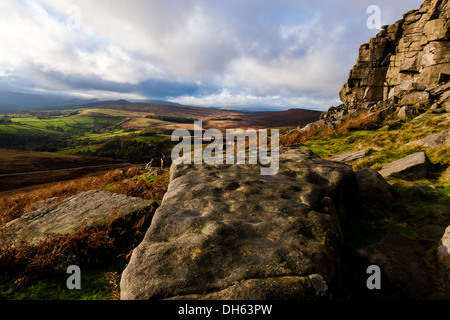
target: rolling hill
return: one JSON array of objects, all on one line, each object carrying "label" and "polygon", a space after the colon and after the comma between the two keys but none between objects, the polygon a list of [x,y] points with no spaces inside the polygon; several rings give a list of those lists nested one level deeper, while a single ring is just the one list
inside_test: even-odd
[{"label": "rolling hill", "polygon": [[[232,128],[249,128],[260,129],[295,127],[319,120],[320,111],[300,109],[292,109],[284,111],[279,111],[256,113],[248,113],[235,111],[221,110],[211,108],[199,107],[153,103],[127,103],[125,104],[109,104],[96,107],[100,109],[115,110],[132,116],[130,120],[142,117],[143,115],[154,114],[162,116],[168,116],[192,118],[204,121],[204,127],[221,129]],[[178,124],[175,126],[166,123],[156,126],[165,129],[174,129],[174,127],[184,127]]]}]

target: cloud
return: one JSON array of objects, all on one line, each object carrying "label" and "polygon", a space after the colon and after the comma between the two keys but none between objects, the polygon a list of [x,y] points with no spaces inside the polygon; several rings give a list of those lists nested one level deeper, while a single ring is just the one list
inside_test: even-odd
[{"label": "cloud", "polygon": [[267,109],[282,110],[293,108],[303,108],[315,110],[323,110],[325,106],[330,106],[335,105],[339,102],[337,98],[333,98],[329,99],[321,97],[303,96],[289,98],[275,95],[273,96],[257,96],[249,94],[237,93],[232,94],[226,90],[219,93],[201,96],[202,97],[188,96],[183,96],[171,99],[169,101],[187,105],[211,106],[232,108],[235,107],[247,107],[252,110],[263,110]]},{"label": "cloud", "polygon": [[[66,92],[89,97],[111,96],[159,98],[199,105],[232,104],[246,105],[271,104],[282,107],[305,106],[324,109],[337,102],[338,93],[356,59],[359,45],[378,32],[366,28],[367,8],[374,1],[362,0],[272,1],[266,0],[230,1],[208,0],[156,0],[150,1],[138,0],[120,1],[98,0],[1,0],[0,5],[0,30],[8,30],[0,33],[0,85],[31,90]],[[383,25],[401,18],[402,13],[419,6],[422,0],[379,0]]]}]

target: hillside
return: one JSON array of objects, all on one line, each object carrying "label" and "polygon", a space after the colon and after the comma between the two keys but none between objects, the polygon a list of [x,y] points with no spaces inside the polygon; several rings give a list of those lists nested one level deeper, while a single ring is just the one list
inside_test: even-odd
[{"label": "hillside", "polygon": [[[302,126],[315,121],[320,117],[320,112],[311,110],[297,109],[292,109],[284,111],[268,112],[259,113],[243,114],[230,117],[228,120],[220,120],[224,117],[217,117],[213,119],[209,119],[205,123],[206,128],[217,128],[221,129],[234,128],[254,128],[252,129],[285,128]],[[234,118],[238,120],[230,120]]]},{"label": "hillside", "polygon": [[44,94],[28,93],[12,91],[4,91],[0,91],[0,113],[13,112],[17,110],[46,110],[50,108],[62,110],[77,107],[87,107],[105,104],[117,103],[118,104],[128,102],[124,100],[115,100],[101,101],[97,99],[82,99],[60,94]]},{"label": "hillside", "polygon": [[140,114],[155,114],[167,116],[193,117],[195,118],[202,119],[210,117],[224,116],[228,116],[240,114],[241,113],[214,109],[210,108],[202,107],[196,107],[176,105],[167,104],[151,103],[129,103],[124,105],[112,104],[101,106],[102,109],[107,109],[118,110],[128,112],[137,112]]},{"label": "hillside", "polygon": [[28,188],[32,188],[44,184],[60,181],[71,180],[91,174],[100,173],[111,170],[113,168],[122,167],[125,162],[117,159],[79,155],[64,154],[47,152],[39,152],[9,149],[0,149],[0,196],[4,196],[8,192],[17,192],[17,189]]},{"label": "hillside", "polygon": [[[280,169],[276,175],[261,178],[252,165],[226,167],[177,165],[171,168],[171,181],[164,201],[155,214],[155,224],[148,230],[146,237],[134,252],[121,278],[121,299],[272,299],[334,299],[449,299],[449,272],[450,192],[449,188],[450,130],[448,103],[448,62],[444,53],[448,42],[448,2],[427,0],[420,9],[408,12],[401,21],[392,26],[386,26],[378,36],[361,47],[358,60],[341,92],[342,106],[334,107],[322,114],[320,120],[303,126],[281,137]],[[366,285],[368,265],[376,265],[381,271],[382,290],[369,290]],[[221,263],[211,265],[205,263],[210,256]]]}]

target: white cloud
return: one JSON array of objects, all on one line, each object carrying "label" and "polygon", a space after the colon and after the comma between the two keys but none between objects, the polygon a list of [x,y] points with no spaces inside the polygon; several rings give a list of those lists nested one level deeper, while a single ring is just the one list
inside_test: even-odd
[{"label": "white cloud", "polygon": [[[318,19],[308,24],[281,26],[280,30],[281,38],[285,40],[293,40],[288,43],[284,51],[271,59],[259,59],[252,57],[245,57],[235,60],[231,65],[231,70],[224,85],[235,89],[241,85],[262,95],[273,94],[282,94],[288,96],[300,95],[305,92],[325,92],[333,91],[337,92],[342,84],[342,76],[343,66],[338,62],[338,57],[332,54],[334,49],[343,39],[344,27],[339,25],[330,32],[325,32],[318,23]],[[299,50],[303,51],[300,55]]]},{"label": "white cloud", "polygon": [[16,70],[26,71],[28,69],[35,69],[44,73],[55,72],[63,75],[74,76],[98,77],[106,81],[135,84],[145,80],[150,76],[161,76],[162,72],[145,60],[136,59],[127,51],[107,40],[103,43],[97,40],[93,43],[89,42],[91,38],[95,38],[95,34],[86,33],[83,28],[76,30],[68,28],[66,21],[48,13],[43,6],[33,1],[27,1],[19,3],[10,0],[2,1],[0,9],[0,29],[9,31],[0,33],[0,65],[4,65]]},{"label": "white cloud", "polygon": [[[369,0],[264,1],[168,0],[132,0],[126,1],[94,0],[0,0],[0,77],[10,76],[23,81],[29,88],[70,92],[84,95],[144,97],[146,92],[120,91],[116,88],[87,87],[96,81],[102,82],[102,86],[109,84],[139,85],[148,80],[197,85],[206,89],[206,93],[185,95],[183,91],[172,93],[175,100],[190,101],[194,104],[235,103],[242,105],[260,103],[293,106],[301,103],[312,106],[322,103],[324,108],[338,96],[338,91],[345,81],[349,70],[356,61],[358,46],[376,33],[365,28],[366,8],[373,2]],[[379,0],[383,23],[392,23],[408,10],[419,6],[422,0]],[[78,23],[76,28],[70,28],[75,8]],[[81,90],[83,82],[87,88]]]},{"label": "white cloud", "polygon": [[87,0],[43,0],[41,1],[63,16],[69,6],[74,4],[80,8],[81,18],[81,29],[127,51],[132,53],[141,60],[149,61],[176,77],[188,77],[222,70],[235,50],[230,42],[231,38],[228,33],[229,26],[224,18],[213,14],[202,1],[147,1],[137,0],[112,2],[104,0],[91,1]]},{"label": "white cloud", "polygon": [[339,103],[338,99],[314,98],[306,96],[298,97],[283,97],[279,95],[265,96],[260,95],[258,96],[249,94],[237,93],[231,93],[227,90],[223,90],[222,92],[201,97],[185,96],[172,99],[170,101],[186,105],[201,106],[207,107],[209,106],[232,107],[234,106],[243,107],[247,106],[255,108],[261,108],[263,109],[269,107],[275,109],[300,108],[305,108],[317,110],[323,110],[324,106],[328,107]]}]

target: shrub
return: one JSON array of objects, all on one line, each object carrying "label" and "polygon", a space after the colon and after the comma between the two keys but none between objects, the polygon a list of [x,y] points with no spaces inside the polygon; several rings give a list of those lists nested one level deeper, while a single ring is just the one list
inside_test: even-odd
[{"label": "shrub", "polygon": [[94,155],[102,157],[106,157],[125,160],[131,163],[140,163],[149,162],[152,158],[160,156],[160,151],[158,145],[150,145],[144,142],[140,142],[133,140],[127,140],[113,139],[95,151]]},{"label": "shrub", "polygon": [[11,124],[12,122],[8,116],[0,116],[0,124]]},{"label": "shrub", "polygon": [[341,137],[353,131],[362,130],[372,130],[378,128],[380,125],[376,118],[362,114],[355,117],[353,117],[336,126],[332,126],[327,124],[314,126],[310,130],[299,131],[297,130],[280,138],[280,145],[286,145],[301,144],[309,140],[326,139],[333,139]]}]

